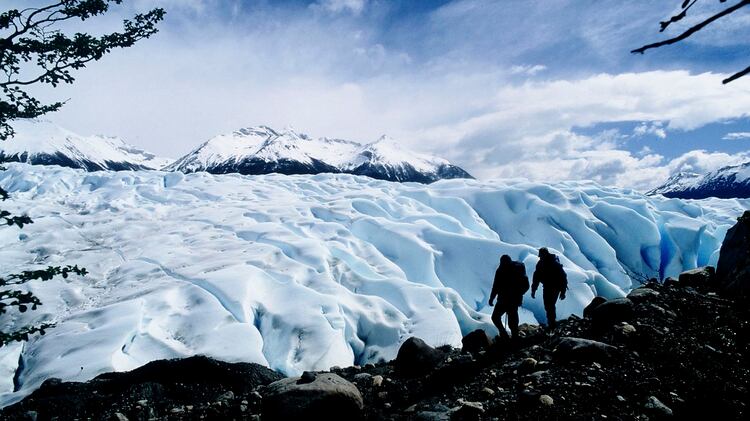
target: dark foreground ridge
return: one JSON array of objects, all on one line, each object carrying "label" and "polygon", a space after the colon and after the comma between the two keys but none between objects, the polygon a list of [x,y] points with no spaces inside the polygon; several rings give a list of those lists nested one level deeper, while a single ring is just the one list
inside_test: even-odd
[{"label": "dark foreground ridge", "polygon": [[329,419],[373,419],[434,420],[463,419],[747,419],[750,400],[750,326],[747,302],[726,298],[715,291],[712,269],[684,273],[679,280],[648,284],[631,292],[628,297],[602,302],[599,298],[585,310],[586,318],[569,317],[548,334],[537,326],[522,325],[519,342],[491,341],[481,330],[464,338],[464,351],[446,346],[435,350],[416,338],[406,340],[395,361],[305,374],[299,378],[282,379],[281,375],[256,364],[218,362],[204,357],[152,362],[129,373],[108,373],[86,383],[62,383],[52,379],[23,401],[1,411],[0,418],[12,420],[81,419],[113,420],[184,419],[295,419],[317,415]]}]

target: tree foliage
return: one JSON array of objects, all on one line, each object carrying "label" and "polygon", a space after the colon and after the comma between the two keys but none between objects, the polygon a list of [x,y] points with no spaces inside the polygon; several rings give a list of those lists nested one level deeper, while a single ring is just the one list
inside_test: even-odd
[{"label": "tree foliage", "polygon": [[[737,12],[750,4],[750,0],[739,0],[733,4],[691,26],[676,36],[668,39],[648,44],[636,49],[632,50],[631,53],[643,54],[648,50],[674,44],[682,41],[717,21],[725,17]],[[664,32],[671,25],[681,21],[687,17],[690,10],[697,2],[703,0],[682,0],[678,13],[670,17],[668,20],[660,22],[660,32]],[[740,71],[723,80],[723,83],[726,84],[750,73],[750,66]],[[721,3],[726,3],[728,0],[717,0]]]},{"label": "tree foliage", "polygon": [[[72,71],[83,68],[89,63],[100,59],[115,48],[129,47],[157,32],[156,24],[164,18],[164,9],[157,8],[124,21],[122,31],[97,36],[78,32],[71,35],[58,28],[67,21],[84,21],[106,13],[112,4],[121,4],[123,0],[60,0],[45,6],[8,10],[0,14],[0,140],[7,140],[15,134],[11,124],[15,119],[34,118],[59,109],[65,103],[57,102],[46,104],[31,95],[28,90],[31,85],[49,85],[56,87],[61,83],[71,83],[75,80]],[[66,279],[70,274],[84,276],[88,271],[75,265],[65,265],[25,271],[0,278],[0,315],[8,315],[12,312],[24,313],[30,309],[35,311],[42,302],[33,294],[21,285],[33,280],[47,281],[59,275]],[[25,341],[33,334],[42,334],[53,325],[49,322],[21,327],[12,331],[0,330],[0,347],[14,341]],[[12,215],[9,211],[0,209],[0,225],[23,227],[34,222],[26,215]],[[9,199],[8,192],[0,186],[0,202]]]},{"label": "tree foliage", "polygon": [[156,25],[165,15],[164,9],[157,8],[124,21],[122,31],[96,36],[85,33],[66,34],[57,27],[64,22],[77,20],[84,21],[106,13],[111,4],[120,4],[124,0],[60,0],[44,7],[8,10],[0,15],[0,68],[4,74],[0,81],[3,96],[0,100],[0,140],[6,140],[14,134],[10,121],[20,118],[33,118],[59,109],[63,102],[45,104],[30,95],[26,87],[37,84],[48,84],[54,87],[61,83],[71,83],[75,80],[71,71],[85,67],[88,63],[101,59],[105,54],[116,48],[130,47],[140,40],[149,37],[158,31]]}]

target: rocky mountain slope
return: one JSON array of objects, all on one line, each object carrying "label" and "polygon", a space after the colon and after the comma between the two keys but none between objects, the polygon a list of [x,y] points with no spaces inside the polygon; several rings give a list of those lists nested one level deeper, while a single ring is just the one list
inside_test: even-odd
[{"label": "rocky mountain slope", "polygon": [[703,175],[692,173],[678,173],[669,178],[665,184],[646,193],[650,195],[660,194],[671,198],[694,199],[702,199],[711,197],[722,198],[750,198],[750,162],[739,165],[725,167],[713,172]]},{"label": "rocky mountain slope", "polygon": [[272,173],[293,174],[344,173],[369,176],[378,179],[403,182],[408,181],[427,183],[450,178],[472,178],[467,172],[443,159],[411,152],[392,139],[384,136],[375,142],[364,145],[346,140],[326,138],[314,138],[290,129],[278,131],[265,126],[258,126],[238,130],[230,134],[216,136],[170,165],[165,169],[188,173],[202,171],[217,174],[231,173],[250,174],[267,174]]},{"label": "rocky mountain slope", "polygon": [[239,419],[294,419],[320,417],[327,419],[466,420],[491,419],[713,419],[732,420],[747,419],[750,399],[750,308],[745,303],[715,293],[711,270],[698,270],[662,284],[649,283],[622,298],[587,307],[587,318],[569,317],[550,332],[523,324],[519,342],[490,341],[481,330],[465,337],[463,351],[446,346],[435,349],[414,338],[405,342],[395,361],[304,373],[301,377],[286,379],[259,365],[221,363],[201,357],[152,363],[128,373],[102,375],[86,383],[64,383],[51,379],[24,401],[1,410],[0,415],[9,420],[80,418],[126,420]]},{"label": "rocky mountain slope", "polygon": [[22,120],[13,123],[17,133],[13,138],[0,143],[0,162],[20,162],[38,165],[57,165],[66,167],[83,169],[87,171],[160,169],[170,161],[128,144],[116,137],[97,136],[81,136],[47,121],[39,120]]}]

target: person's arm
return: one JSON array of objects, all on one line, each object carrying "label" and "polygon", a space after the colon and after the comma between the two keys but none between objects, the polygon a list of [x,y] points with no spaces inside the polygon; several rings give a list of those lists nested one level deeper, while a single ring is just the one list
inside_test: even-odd
[{"label": "person's arm", "polygon": [[562,277],[561,284],[562,288],[561,289],[560,300],[564,300],[566,297],[566,292],[568,289],[567,275],[561,265],[561,273]]},{"label": "person's arm", "polygon": [[541,278],[541,268],[540,266],[541,260],[536,266],[533,276],[533,279],[531,289],[531,297],[534,298],[540,282]]},{"label": "person's arm", "polygon": [[500,278],[500,268],[498,268],[495,273],[495,278],[494,276],[493,284],[489,300],[489,305],[492,306],[494,305],[494,301],[496,297],[498,294]]}]

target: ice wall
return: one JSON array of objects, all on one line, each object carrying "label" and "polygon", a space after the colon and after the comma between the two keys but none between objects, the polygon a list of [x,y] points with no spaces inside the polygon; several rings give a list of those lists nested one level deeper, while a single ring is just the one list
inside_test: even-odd
[{"label": "ice wall", "polygon": [[[0,348],[0,372],[15,373],[15,384],[4,382],[0,403],[7,404],[30,392],[49,376],[81,382],[105,371],[133,369],[151,360],[203,354],[230,361],[255,361],[290,374],[393,358],[402,340],[416,335],[433,344],[459,345],[462,335],[479,327],[495,334],[486,304],[499,255],[506,253],[525,262],[530,278],[536,261],[536,249],[545,245],[560,256],[569,275],[571,291],[557,313],[561,317],[580,312],[594,295],[619,296],[633,286],[633,279],[672,276],[687,268],[716,263],[723,235],[750,202],[735,200],[685,201],[643,196],[635,192],[604,188],[591,183],[540,184],[517,181],[446,180],[429,185],[389,183],[350,175],[286,176],[254,176],[164,173],[155,171],[86,173],[64,168],[11,164],[0,176],[0,184],[13,195],[2,207],[17,212],[27,211],[36,222],[22,230],[11,227],[0,229],[0,260],[4,272],[66,263],[83,265],[91,272],[87,277],[31,283],[30,287],[45,303],[38,311],[0,319],[4,329],[32,322],[54,321],[57,327],[21,346]],[[526,297],[521,322],[544,322],[541,298]]]}]

